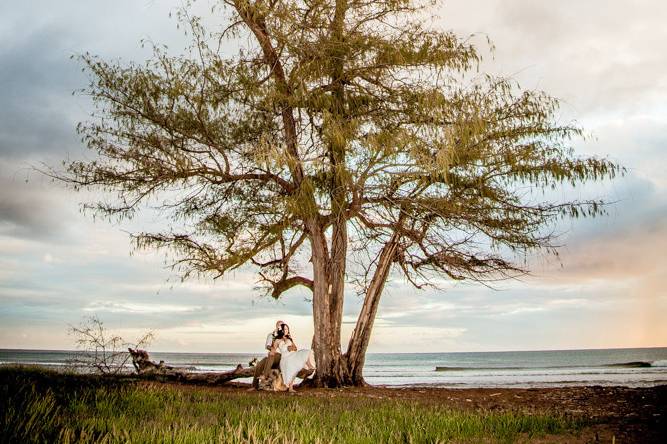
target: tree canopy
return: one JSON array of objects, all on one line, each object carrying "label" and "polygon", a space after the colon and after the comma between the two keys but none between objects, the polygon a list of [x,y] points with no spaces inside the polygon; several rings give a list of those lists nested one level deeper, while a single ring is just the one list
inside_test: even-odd
[{"label": "tree canopy", "polygon": [[[94,116],[78,128],[87,146],[98,154],[94,160],[70,162],[59,177],[79,187],[101,188],[113,192],[116,199],[88,205],[101,215],[132,217],[147,200],[158,197],[167,222],[163,232],[135,234],[138,247],[171,249],[185,278],[194,273],[218,277],[245,264],[255,266],[261,283],[275,299],[297,285],[312,290],[318,377],[330,386],[358,378],[383,286],[392,269],[420,288],[435,275],[486,282],[526,272],[518,254],[536,250],[556,251],[553,234],[547,228],[561,217],[594,216],[603,212],[603,201],[554,201],[540,192],[565,184],[576,186],[622,174],[622,168],[606,159],[576,156],[570,141],[582,134],[580,127],[559,121],[557,100],[542,92],[522,89],[513,80],[477,72],[482,54],[470,41],[433,26],[425,18],[432,5],[406,0],[266,1],[228,0],[214,3],[213,13],[229,20],[221,29],[211,29],[183,9],[178,20],[187,27],[193,45],[178,57],[157,46],[147,63],[110,62],[88,54],[80,56],[92,79],[87,91],[98,106]],[[357,283],[366,300],[344,359],[339,348],[344,285]],[[349,267],[354,256],[362,266]]]}]

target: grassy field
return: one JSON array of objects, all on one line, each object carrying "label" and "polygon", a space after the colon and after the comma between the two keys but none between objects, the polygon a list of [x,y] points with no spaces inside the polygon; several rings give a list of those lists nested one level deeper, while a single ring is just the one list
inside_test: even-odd
[{"label": "grassy field", "polygon": [[250,393],[243,390],[219,390],[154,383],[57,373],[36,368],[0,367],[0,425],[3,442],[71,442],[242,443],[368,443],[391,442],[421,443],[448,442],[515,442],[548,435],[577,432],[584,424],[579,421],[556,414],[545,414],[459,410],[444,407],[437,404],[398,399],[378,399],[362,397],[315,396],[304,393],[297,395],[265,393]]}]

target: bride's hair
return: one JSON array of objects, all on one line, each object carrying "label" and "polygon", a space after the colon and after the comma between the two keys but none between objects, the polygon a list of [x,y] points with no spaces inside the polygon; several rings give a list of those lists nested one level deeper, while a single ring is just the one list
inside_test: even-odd
[{"label": "bride's hair", "polygon": [[284,337],[291,339],[291,337],[289,334],[285,334],[285,328],[286,326],[289,331],[289,327],[288,325],[283,323],[283,324],[280,325],[280,329],[278,330],[276,335],[276,339],[281,339]]}]

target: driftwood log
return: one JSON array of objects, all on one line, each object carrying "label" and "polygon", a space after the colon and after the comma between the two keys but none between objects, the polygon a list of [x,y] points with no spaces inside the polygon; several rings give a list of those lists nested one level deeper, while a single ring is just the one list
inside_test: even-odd
[{"label": "driftwood log", "polygon": [[181,382],[204,383],[214,385],[222,384],[235,379],[242,378],[253,377],[254,373],[254,366],[244,367],[240,364],[233,370],[222,372],[207,372],[195,373],[190,371],[186,368],[180,368],[166,365],[163,360],[157,363],[150,360],[147,352],[143,350],[128,348],[134,368],[140,376],[162,380],[172,380]]},{"label": "driftwood log", "polygon": [[[256,367],[263,368],[266,358],[257,363],[255,358],[246,368],[239,364],[234,370],[222,372],[206,372],[194,373],[185,368],[174,367],[167,365],[162,361],[156,363],[150,360],[148,352],[144,350],[128,348],[135,369],[138,375],[147,378],[161,380],[170,380],[187,383],[218,385],[226,383],[235,379],[254,377]],[[266,378],[260,377],[255,388],[261,390],[275,390],[283,384],[279,368],[273,368]],[[304,379],[311,375],[314,371],[305,369],[298,372],[297,377]]]}]

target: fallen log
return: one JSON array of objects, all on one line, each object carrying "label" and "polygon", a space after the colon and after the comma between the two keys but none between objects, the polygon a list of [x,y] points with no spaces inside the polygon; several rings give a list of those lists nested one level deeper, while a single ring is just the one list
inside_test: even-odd
[{"label": "fallen log", "polygon": [[[235,379],[254,377],[257,368],[261,373],[267,359],[265,358],[258,362],[255,358],[250,362],[248,367],[244,367],[239,363],[234,370],[222,372],[203,372],[195,373],[186,368],[170,366],[161,361],[157,363],[150,360],[148,352],[144,350],[128,348],[135,369],[138,375],[144,378],[168,381],[168,380],[186,383],[220,385]],[[283,384],[280,372],[276,365],[266,377],[258,375],[254,388],[260,390],[275,390]],[[314,370],[302,369],[296,376],[304,380],[314,373]]]},{"label": "fallen log", "polygon": [[145,378],[163,380],[170,380],[188,383],[203,383],[213,385],[219,385],[235,379],[253,377],[255,371],[254,366],[244,367],[240,364],[233,370],[222,372],[207,372],[195,373],[184,368],[180,368],[166,365],[163,360],[157,363],[150,360],[148,353],[144,350],[128,348],[135,369],[137,374]]}]

